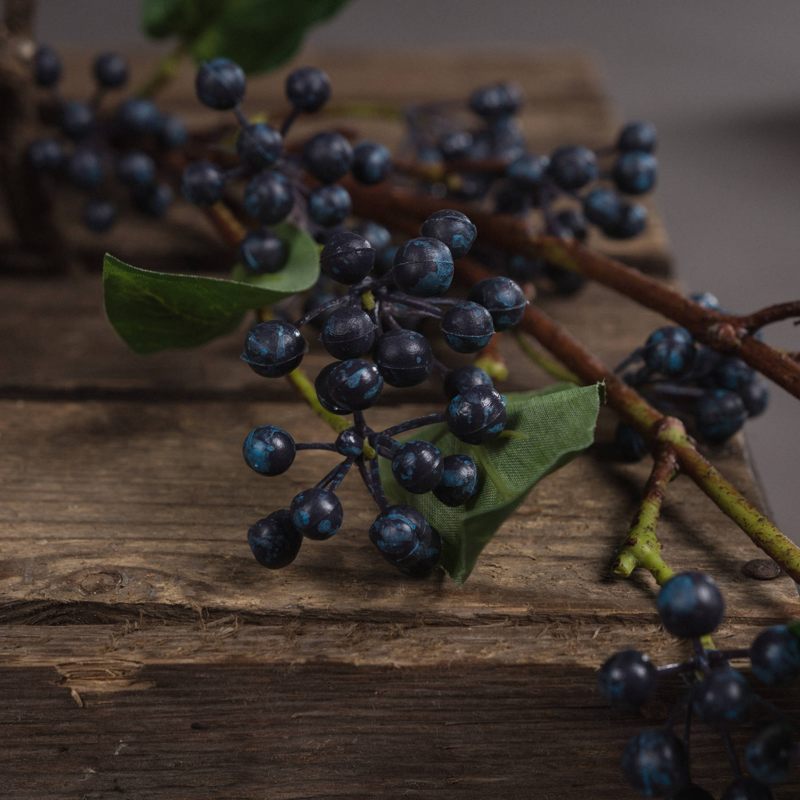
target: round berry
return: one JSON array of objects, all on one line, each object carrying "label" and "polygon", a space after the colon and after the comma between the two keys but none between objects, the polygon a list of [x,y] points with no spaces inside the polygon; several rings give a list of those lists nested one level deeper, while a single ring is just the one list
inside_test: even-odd
[{"label": "round berry", "polygon": [[443,209],[429,216],[423,224],[421,230],[422,236],[439,240],[449,248],[453,258],[460,258],[467,255],[477,236],[477,228],[465,214],[451,209]]},{"label": "round berry", "polygon": [[419,511],[409,506],[398,505],[390,507],[379,515],[372,524],[369,531],[370,539],[387,561],[406,574],[416,577],[423,577],[429,574],[439,561],[441,554],[441,539],[438,533]]},{"label": "round berry", "polygon": [[788,776],[795,749],[792,733],[791,729],[785,723],[776,722],[765,727],[748,743],[745,749],[745,761],[749,774],[758,781],[770,785],[780,783],[786,780]]},{"label": "round berry", "polygon": [[718,387],[739,392],[738,391],[755,380],[756,376],[755,370],[738,358],[732,357],[725,357],[719,361],[714,371],[713,376],[714,381]]},{"label": "round berry", "polygon": [[343,177],[350,169],[353,164],[353,150],[347,139],[339,133],[327,131],[317,134],[307,141],[303,149],[303,162],[305,167],[316,179],[325,184],[331,184]]},{"label": "round berry", "polygon": [[383,388],[384,380],[375,364],[363,359],[354,358],[336,363],[328,376],[327,384],[329,395],[335,405],[349,411],[364,410],[375,404]]},{"label": "round berry", "polygon": [[689,773],[688,760],[683,743],[670,730],[646,730],[629,739],[622,758],[622,768],[629,782],[640,792],[648,797],[670,797],[689,783]]},{"label": "round berry", "polygon": [[742,721],[748,712],[752,699],[752,692],[749,684],[741,673],[727,666],[716,669],[695,686],[692,701],[693,708],[699,719],[707,724],[718,725]]},{"label": "round berry", "polygon": [[188,202],[201,206],[208,206],[212,205],[220,200],[224,191],[225,181],[224,175],[217,166],[207,161],[198,161],[189,164],[183,171],[182,180],[182,193]]},{"label": "round berry", "polygon": [[616,227],[621,220],[622,210],[622,200],[615,191],[605,188],[597,188],[592,190],[584,197],[582,205],[584,215],[592,224],[597,225],[604,229]]},{"label": "round berry", "polygon": [[461,353],[472,353],[480,350],[487,346],[494,334],[494,328],[491,314],[485,307],[474,302],[466,301],[450,307],[444,315],[441,322],[441,330],[448,345],[455,351]]},{"label": "round berry", "polygon": [[673,635],[685,638],[699,637],[712,633],[722,621],[725,608],[724,600],[720,591],[713,579],[704,573],[696,572],[684,572],[671,577],[662,587],[657,598],[657,608],[664,627]]},{"label": "round berry", "polygon": [[56,85],[60,80],[62,72],[62,63],[60,57],[54,49],[45,45],[40,45],[36,50],[33,57],[33,65],[34,79],[37,85],[44,88],[49,88]]},{"label": "round berry", "polygon": [[156,177],[156,168],[153,159],[143,152],[136,151],[127,153],[118,160],[116,172],[119,179],[126,186],[134,188],[152,185]]},{"label": "round berry", "polygon": [[296,529],[309,539],[324,540],[333,536],[341,527],[343,520],[343,509],[340,501],[334,492],[323,488],[313,488],[302,492],[294,497],[290,508],[292,523]]},{"label": "round berry", "polygon": [[67,170],[70,181],[79,188],[88,190],[95,188],[101,184],[104,178],[104,170],[101,158],[97,151],[88,147],[78,147],[70,157],[67,166]]},{"label": "round berry", "polygon": [[255,274],[275,273],[283,268],[287,262],[289,251],[285,243],[277,236],[269,230],[260,230],[248,233],[240,244],[239,253],[241,261],[249,272]]},{"label": "round berry", "polygon": [[750,777],[741,777],[733,781],[726,789],[720,800],[773,800],[773,794],[769,787]]},{"label": "round berry", "polygon": [[236,144],[237,153],[242,163],[249,169],[256,170],[272,166],[280,157],[283,147],[283,141],[280,132],[266,123],[254,123],[244,126],[240,131]]},{"label": "round berry", "polygon": [[66,101],[62,107],[60,125],[63,132],[67,137],[76,140],[84,139],[93,131],[95,122],[95,116],[91,108],[86,104],[79,101]]},{"label": "round berry", "polygon": [[307,349],[306,342],[299,330],[292,324],[278,320],[271,320],[256,325],[248,333],[241,358],[258,374],[267,377],[280,377],[286,375],[299,365]]},{"label": "round berry", "polygon": [[761,682],[770,685],[776,685],[788,683],[800,676],[800,639],[787,625],[776,625],[763,630],[754,640],[750,649],[750,655],[752,671]]},{"label": "round berry", "polygon": [[359,306],[346,306],[335,309],[327,318],[322,329],[321,340],[327,351],[337,359],[350,359],[364,355],[372,349],[376,336],[376,326],[369,314]]},{"label": "round berry", "polygon": [[610,238],[622,240],[634,238],[643,232],[647,224],[647,212],[645,208],[638,204],[620,201],[619,214],[614,223],[602,226],[603,233]]},{"label": "round berry", "polygon": [[374,359],[380,373],[388,384],[397,387],[406,387],[418,385],[429,377],[433,363],[433,355],[430,343],[424,335],[415,331],[402,329],[388,332],[379,337],[375,348]]},{"label": "round berry", "polygon": [[213,109],[220,110],[231,110],[240,104],[244,97],[246,86],[246,75],[239,65],[227,58],[215,58],[202,64],[197,73],[195,83],[196,94],[201,103]]},{"label": "round berry", "polygon": [[159,145],[166,149],[176,149],[185,145],[188,139],[188,133],[185,125],[181,119],[173,115],[162,115],[157,133],[158,141]]},{"label": "round berry", "polygon": [[500,117],[506,117],[517,113],[521,105],[521,90],[516,84],[498,83],[477,89],[471,95],[469,101],[469,107],[476,114],[486,119],[494,119]]},{"label": "round berry", "polygon": [[[516,215],[525,213],[529,208],[531,204],[530,199],[526,193],[512,184],[507,183],[500,185],[494,195],[494,204],[495,212],[499,214],[509,214]],[[510,258],[514,258],[516,256],[511,254]]]},{"label": "round berry", "polygon": [[336,231],[330,236],[323,249],[320,258],[320,268],[324,274],[341,283],[351,285],[357,283],[367,276],[373,268],[375,261],[375,251],[369,241],[359,234],[349,231]]},{"label": "round berry", "polygon": [[504,397],[493,388],[486,386],[475,386],[452,398],[446,410],[446,421],[449,429],[459,440],[472,444],[479,444],[500,434],[504,430],[507,420],[506,405]]},{"label": "round berry", "polygon": [[353,232],[364,238],[377,253],[391,246],[391,234],[387,228],[371,220],[365,220],[354,227]]},{"label": "round berry", "polygon": [[395,282],[399,288],[413,295],[426,297],[444,294],[449,288],[452,282],[454,273],[453,257],[448,247],[436,238],[420,237],[405,242],[398,250],[394,260],[393,273]]},{"label": "round berry", "polygon": [[65,158],[65,153],[62,145],[58,140],[49,138],[33,140],[28,147],[27,154],[28,161],[33,168],[39,171],[48,172],[53,172],[59,169],[64,164]]},{"label": "round berry", "polygon": [[255,558],[261,565],[271,569],[277,569],[287,566],[296,558],[302,543],[303,535],[292,526],[290,513],[288,509],[282,509],[271,514],[255,523],[248,531],[248,542]]},{"label": "round berry", "polygon": [[538,191],[543,185],[547,177],[549,158],[526,152],[510,164],[505,173],[517,189],[529,194]]},{"label": "round berry", "polygon": [[443,135],[439,140],[438,147],[442,157],[447,161],[459,160],[468,158],[474,142],[472,133],[466,131],[455,131]]},{"label": "round berry", "polygon": [[495,117],[488,121],[489,133],[491,141],[491,154],[495,157],[509,163],[525,153],[525,139],[518,121],[511,116]]},{"label": "round berry", "polygon": [[469,389],[475,386],[487,386],[493,389],[493,382],[488,373],[476,366],[469,365],[454,369],[447,373],[444,382],[444,388],[446,396],[450,399],[459,394],[462,394]]},{"label": "round berry", "polygon": [[617,148],[621,151],[640,151],[650,153],[654,152],[657,142],[657,134],[655,126],[647,122],[636,121],[626,124],[620,132],[617,142]]},{"label": "round berry", "polygon": [[634,428],[626,423],[620,422],[617,426],[615,434],[614,444],[617,456],[623,461],[631,463],[636,463],[642,460],[646,456],[649,451],[647,444],[643,436]]},{"label": "round berry", "polygon": [[374,185],[384,181],[391,171],[392,164],[390,151],[383,144],[367,141],[358,143],[353,151],[352,173],[355,179],[365,185]]},{"label": "round berry", "polygon": [[93,74],[95,79],[99,85],[105,88],[118,88],[122,86],[127,82],[129,75],[129,70],[127,61],[120,55],[112,52],[98,54],[93,63]]},{"label": "round berry", "polygon": [[286,96],[292,106],[301,111],[309,113],[318,111],[329,99],[331,95],[331,84],[328,75],[320,69],[313,67],[301,67],[290,73],[286,80],[285,87]]},{"label": "round berry", "polygon": [[117,209],[111,202],[101,199],[90,199],[85,205],[83,209],[82,218],[85,225],[88,229],[96,233],[103,233],[109,230],[113,225],[117,217]]},{"label": "round berry", "polygon": [[441,452],[436,446],[427,441],[413,440],[403,444],[396,452],[392,459],[391,466],[393,475],[398,484],[409,492],[417,494],[424,494],[434,489],[441,480],[443,471],[443,460]]},{"label": "round berry", "polygon": [[763,413],[767,408],[769,401],[769,391],[765,383],[759,380],[755,380],[738,389],[737,392],[742,400],[749,417],[755,417]]},{"label": "round berry", "polygon": [[469,300],[485,307],[490,312],[495,331],[504,331],[516,325],[522,320],[527,303],[524,293],[517,283],[506,277],[486,278],[473,286],[468,295]]},{"label": "round berry", "polygon": [[364,437],[356,431],[352,426],[340,432],[335,442],[336,451],[341,455],[351,458],[356,458],[363,454]]},{"label": "round berry", "polygon": [[273,425],[268,425],[252,429],[244,440],[243,447],[243,454],[245,462],[255,471],[263,475],[272,476],[279,475],[287,471],[294,461],[296,453],[296,446],[293,438],[288,432],[281,428]]},{"label": "round berry", "polygon": [[562,189],[566,191],[578,190],[598,178],[598,168],[595,154],[586,147],[578,146],[566,146],[556,149],[551,155],[548,170],[549,177]]},{"label": "round berry", "polygon": [[588,232],[588,228],[587,221],[582,212],[577,209],[571,208],[557,212],[548,224],[548,231],[551,235],[568,240],[573,239],[579,241],[583,241],[587,238]]},{"label": "round berry", "polygon": [[678,377],[686,373],[693,364],[695,356],[695,349],[694,340],[690,332],[684,328],[671,326],[666,326],[656,330],[648,337],[643,350],[643,358],[649,370],[660,373],[669,377]]},{"label": "round berry", "polygon": [[136,188],[133,193],[133,200],[137,208],[144,213],[155,218],[161,218],[167,211],[173,201],[173,194],[169,185],[161,183]]},{"label": "round berry", "polygon": [[721,443],[727,440],[742,428],[747,419],[748,413],[741,398],[737,393],[722,389],[716,389],[704,394],[696,403],[694,407],[695,420],[698,436],[705,441],[712,443]]},{"label": "round berry", "polygon": [[324,227],[330,227],[342,223],[350,214],[352,210],[352,203],[349,193],[341,186],[337,185],[321,186],[311,192],[308,199],[308,214],[314,222]]},{"label": "round berry", "polygon": [[544,262],[543,267],[543,273],[550,281],[556,294],[563,296],[572,296],[581,290],[584,286],[586,282],[586,278],[581,274],[575,271],[550,262]]},{"label": "round berry", "polygon": [[285,219],[292,209],[294,204],[294,198],[291,181],[282,173],[277,171],[265,171],[254,176],[245,187],[244,206],[247,213],[264,224],[269,225],[275,224]]},{"label": "round berry", "polygon": [[121,132],[128,136],[132,135],[157,134],[162,124],[162,116],[153,102],[149,100],[140,98],[131,98],[121,103],[116,112],[116,123]]},{"label": "round berry", "polygon": [[619,191],[627,194],[636,195],[645,194],[654,188],[657,176],[657,160],[652,154],[638,151],[622,152],[613,167],[613,179]]},{"label": "round berry", "polygon": [[721,305],[719,300],[715,295],[710,292],[698,292],[690,295],[689,299],[693,302],[702,307],[710,310],[721,311]]},{"label": "round berry", "polygon": [[458,454],[445,456],[442,463],[442,475],[440,481],[433,491],[438,500],[450,507],[462,506],[475,496],[478,488],[478,469],[474,460],[469,456]]},{"label": "round berry", "polygon": [[657,681],[657,670],[647,655],[634,650],[624,650],[613,655],[605,662],[600,670],[598,680],[600,692],[611,705],[620,707],[637,708],[647,702],[655,690]]},{"label": "round berry", "polygon": [[318,374],[315,380],[314,384],[317,397],[321,405],[329,412],[340,415],[347,415],[351,413],[351,409],[337,404],[333,399],[330,393],[330,375],[338,366],[342,362],[334,362],[323,367]]}]

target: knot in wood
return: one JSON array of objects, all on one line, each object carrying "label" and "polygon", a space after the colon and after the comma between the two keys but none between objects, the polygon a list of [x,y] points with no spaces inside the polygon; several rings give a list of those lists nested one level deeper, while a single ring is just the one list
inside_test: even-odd
[{"label": "knot in wood", "polygon": [[77,583],[82,593],[89,595],[105,594],[114,591],[118,588],[123,585],[124,581],[122,574],[116,571],[99,571],[85,574]]}]

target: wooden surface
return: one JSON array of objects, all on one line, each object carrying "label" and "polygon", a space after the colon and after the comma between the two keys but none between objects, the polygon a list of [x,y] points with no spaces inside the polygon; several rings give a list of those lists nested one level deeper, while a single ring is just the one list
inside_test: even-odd
[{"label": "wooden surface", "polygon": [[[625,740],[647,722],[608,711],[595,692],[595,669],[614,650],[631,644],[666,662],[683,652],[656,624],[653,582],[645,575],[626,582],[608,579],[608,565],[633,513],[649,465],[621,466],[607,457],[612,418],[603,414],[596,447],[539,485],[484,553],[470,581],[461,589],[441,578],[416,583],[400,577],[377,556],[364,531],[376,512],[353,475],[340,491],[346,514],[345,529],[329,542],[306,542],[295,564],[280,572],[265,571],[251,558],[245,539],[247,525],[318,479],[331,460],[324,454],[302,453],[286,477],[261,479],[241,463],[240,442],[252,425],[275,421],[307,439],[329,436],[282,383],[260,380],[236,359],[242,336],[236,335],[198,350],[140,358],[128,353],[105,321],[96,276],[35,280],[17,275],[0,280],[0,693],[0,793],[9,798],[242,798],[504,797],[552,800],[629,798],[617,762]],[[599,142],[615,124],[588,63],[569,55],[504,61],[470,56],[409,61],[396,81],[397,63],[386,58],[327,60],[340,99],[377,95],[392,102],[433,96],[436,74],[453,95],[505,74],[520,79],[530,99],[525,128],[553,142],[595,130]],[[676,569],[703,568],[717,576],[728,598],[728,616],[715,641],[721,646],[744,646],[759,626],[798,615],[797,593],[788,578],[763,583],[744,577],[740,567],[760,552],[687,479],[680,478],[670,491],[660,531],[668,560]],[[659,318],[596,286],[573,301],[542,299],[543,305],[612,364],[640,343]],[[369,419],[387,424],[442,405],[436,386],[389,395]],[[724,752],[712,736],[692,740],[697,776],[718,790],[726,776]],[[739,440],[711,454],[723,471],[758,502],[762,502]],[[508,346],[512,389],[544,385],[545,379]],[[664,271],[667,261],[661,237],[632,254]],[[664,720],[669,692],[646,712],[653,726]],[[252,90],[253,98],[269,98],[280,81],[271,78]],[[800,710],[797,695],[782,695],[789,711]],[[323,362],[316,351],[307,358],[310,368]],[[184,85],[174,96],[189,109]]]}]

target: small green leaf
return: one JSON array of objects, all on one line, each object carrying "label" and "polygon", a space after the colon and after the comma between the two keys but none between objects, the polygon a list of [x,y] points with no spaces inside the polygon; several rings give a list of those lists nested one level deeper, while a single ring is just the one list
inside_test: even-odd
[{"label": "small green leaf", "polygon": [[195,347],[234,330],[248,310],[265,307],[314,285],[319,275],[318,247],[307,234],[290,225],[280,225],[274,231],[290,246],[288,263],[280,272],[256,276],[248,276],[240,265],[234,271],[234,280],[150,271],[131,266],[108,254],[104,258],[103,281],[106,313],[113,327],[125,342],[137,353],[146,354],[169,348]]},{"label": "small green leaf", "polygon": [[539,480],[565,464],[593,442],[602,389],[600,385],[581,387],[561,385],[541,391],[507,394],[508,423],[504,435],[481,446],[468,445],[455,438],[444,423],[427,427],[408,437],[434,442],[445,455],[461,453],[471,456],[478,465],[482,480],[478,493],[466,506],[453,508],[441,504],[433,494],[417,495],[406,492],[395,482],[388,459],[380,459],[381,476],[385,491],[392,502],[411,505],[421,511],[443,538],[442,566],[456,582],[463,583],[469,576],[481,552],[508,516],[516,509]]}]

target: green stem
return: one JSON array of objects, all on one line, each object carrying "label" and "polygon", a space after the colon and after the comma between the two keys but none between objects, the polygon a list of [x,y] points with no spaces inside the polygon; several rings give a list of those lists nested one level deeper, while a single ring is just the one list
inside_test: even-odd
[{"label": "green stem", "polygon": [[314,412],[332,428],[334,432],[339,433],[349,427],[349,423],[346,418],[331,413],[322,406],[317,396],[314,385],[302,368],[298,367],[287,375],[287,379],[293,386]]},{"label": "green stem", "polygon": [[542,369],[547,374],[557,380],[581,385],[579,377],[555,360],[551,358],[545,353],[534,347],[528,339],[521,334],[517,332],[514,337],[518,345],[523,352],[531,361]]},{"label": "green stem", "polygon": [[183,60],[188,53],[188,46],[183,42],[179,42],[169,53],[160,60],[149,77],[134,94],[141,98],[152,98],[170,83],[176,75]]}]

